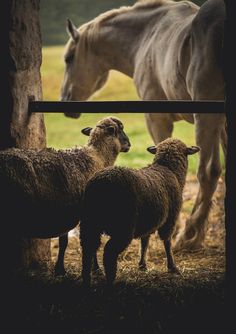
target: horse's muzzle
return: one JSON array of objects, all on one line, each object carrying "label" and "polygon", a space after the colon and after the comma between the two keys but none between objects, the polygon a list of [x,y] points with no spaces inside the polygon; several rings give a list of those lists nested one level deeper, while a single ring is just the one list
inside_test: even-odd
[{"label": "horse's muzzle", "polygon": [[78,119],[80,117],[81,113],[67,112],[66,112],[63,114],[67,117],[74,118],[74,119]]},{"label": "horse's muzzle", "polygon": [[[73,119],[78,119],[80,117],[81,113],[65,111],[64,114],[66,117],[75,118]],[[67,94],[62,94],[60,100],[62,102],[70,102],[71,100],[71,94],[69,93]]]}]

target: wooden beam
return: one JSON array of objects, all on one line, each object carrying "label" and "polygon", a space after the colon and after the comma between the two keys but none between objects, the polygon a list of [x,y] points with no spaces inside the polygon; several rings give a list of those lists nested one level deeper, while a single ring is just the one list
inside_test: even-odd
[{"label": "wooden beam", "polygon": [[146,113],[225,113],[225,101],[185,101],[181,100],[169,101],[151,101],[72,101],[64,102],[42,101],[29,101],[29,108],[28,106],[29,113],[65,113],[63,112],[72,113]]}]

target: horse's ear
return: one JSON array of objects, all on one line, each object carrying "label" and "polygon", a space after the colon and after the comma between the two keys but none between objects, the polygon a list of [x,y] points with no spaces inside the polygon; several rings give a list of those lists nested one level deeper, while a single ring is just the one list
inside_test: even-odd
[{"label": "horse's ear", "polygon": [[192,147],[187,147],[186,151],[186,155],[191,155],[196,153],[200,151],[200,148],[197,146],[190,146]]},{"label": "horse's ear", "polygon": [[84,135],[89,136],[92,130],[92,128],[91,127],[87,127],[81,130],[81,131]]},{"label": "horse's ear", "polygon": [[157,150],[156,146],[151,146],[147,148],[147,151],[151,153],[152,154],[156,154]]},{"label": "horse's ear", "polygon": [[75,26],[72,21],[68,18],[67,19],[67,31],[69,35],[74,41],[75,42],[77,42],[79,39],[79,34]]}]

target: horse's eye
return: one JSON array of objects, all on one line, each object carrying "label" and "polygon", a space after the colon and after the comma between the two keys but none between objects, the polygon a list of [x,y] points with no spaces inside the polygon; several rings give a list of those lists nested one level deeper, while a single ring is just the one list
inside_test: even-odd
[{"label": "horse's eye", "polygon": [[74,58],[74,54],[72,54],[65,57],[65,62],[68,64],[72,63],[72,62]]}]

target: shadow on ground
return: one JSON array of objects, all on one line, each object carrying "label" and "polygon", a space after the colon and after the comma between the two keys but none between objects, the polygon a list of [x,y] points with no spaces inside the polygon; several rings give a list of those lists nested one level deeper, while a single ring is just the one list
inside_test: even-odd
[{"label": "shadow on ground", "polygon": [[[120,257],[116,284],[111,290],[106,287],[103,273],[93,277],[91,290],[85,290],[82,285],[81,278],[81,251],[78,239],[74,236],[69,239],[69,245],[65,260],[67,272],[66,277],[55,277],[52,268],[50,272],[43,272],[31,271],[26,276],[21,274],[11,282],[8,301],[9,307],[8,311],[12,320],[8,324],[8,330],[12,324],[26,333],[77,333],[81,334],[124,333],[211,333],[226,332],[225,313],[225,281],[224,208],[224,194],[223,183],[220,182],[214,198],[214,202],[210,216],[205,248],[196,252],[180,252],[175,254],[176,263],[183,275],[174,275],[166,272],[166,261],[163,246],[156,236],[152,234],[148,255],[148,272],[140,272],[137,268],[139,253],[139,240],[134,240],[130,246]],[[188,180],[184,195],[184,204],[180,219],[184,220],[187,215],[197,190],[196,180]],[[58,251],[58,240],[52,239],[52,257],[54,262]],[[104,235],[99,253],[99,262],[102,269],[102,253],[106,239]]]}]

